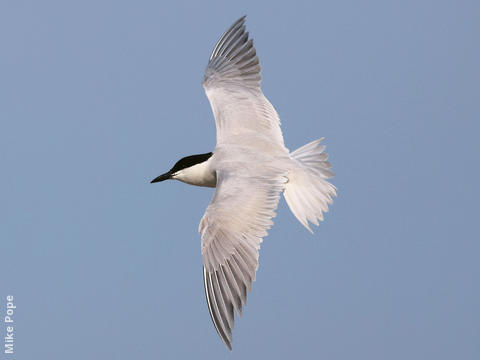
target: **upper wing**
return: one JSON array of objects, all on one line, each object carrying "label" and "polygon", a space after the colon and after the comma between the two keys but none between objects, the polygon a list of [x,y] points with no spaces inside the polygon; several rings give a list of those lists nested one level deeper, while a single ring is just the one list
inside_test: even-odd
[{"label": "upper wing", "polygon": [[253,42],[245,28],[245,16],[238,20],[225,32],[217,43],[211,54],[204,76],[203,85],[212,108],[216,122],[217,134],[217,144],[228,141],[229,135],[247,134],[251,132],[260,133],[277,143],[284,144],[278,115],[273,107],[263,94],[260,87],[261,79],[261,69]]},{"label": "upper wing", "polygon": [[258,265],[258,251],[263,237],[267,235],[267,231],[273,223],[271,219],[275,216],[275,211],[286,180],[278,170],[263,166],[255,169],[255,176],[241,176],[237,173],[222,170],[217,172],[217,185],[215,194],[200,223],[199,229],[202,239],[202,252],[204,268],[204,283],[207,302],[212,320],[219,335],[231,351],[232,332],[234,321],[234,307],[240,316],[242,308],[246,303],[247,288],[250,292]]}]

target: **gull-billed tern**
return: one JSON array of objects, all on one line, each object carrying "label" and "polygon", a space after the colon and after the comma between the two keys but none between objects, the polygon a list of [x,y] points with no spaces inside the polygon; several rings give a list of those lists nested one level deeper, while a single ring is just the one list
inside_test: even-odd
[{"label": "gull-billed tern", "polygon": [[211,53],[203,80],[203,86],[212,108],[216,123],[217,143],[213,152],[185,157],[181,159],[166,173],[155,178],[152,183],[173,179],[192,185],[216,188],[215,193],[199,225],[203,263],[204,288],[209,311],[216,330],[227,347],[231,350],[234,310],[240,315],[256,275],[260,244],[271,225],[282,192],[292,213],[311,233],[309,222],[318,225],[336,193],[336,188],[325,179],[333,177],[324,147],[319,145],[322,138],[309,143],[292,152],[285,147],[278,114],[261,90],[261,69],[253,42],[245,28],[245,16],[238,20],[223,34]]}]

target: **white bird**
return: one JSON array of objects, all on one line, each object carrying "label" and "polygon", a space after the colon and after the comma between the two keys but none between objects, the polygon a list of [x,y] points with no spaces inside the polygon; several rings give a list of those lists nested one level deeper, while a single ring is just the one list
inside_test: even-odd
[{"label": "white bird", "polygon": [[336,193],[336,188],[325,179],[333,177],[323,146],[318,146],[322,139],[316,140],[292,152],[285,147],[278,114],[261,90],[261,69],[253,42],[245,28],[245,16],[238,20],[223,34],[211,53],[203,80],[203,86],[212,108],[216,123],[217,143],[213,152],[182,158],[166,173],[155,178],[152,183],[170,179],[178,180],[188,184],[216,188],[214,195],[200,223],[201,245],[205,293],[209,311],[216,330],[227,347],[231,350],[234,310],[240,315],[256,275],[260,244],[271,225],[282,192],[292,213],[311,233],[309,222],[318,225]]}]

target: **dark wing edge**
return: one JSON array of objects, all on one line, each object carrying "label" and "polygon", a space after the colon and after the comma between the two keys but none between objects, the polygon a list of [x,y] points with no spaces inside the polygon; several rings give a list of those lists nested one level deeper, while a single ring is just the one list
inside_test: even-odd
[{"label": "dark wing edge", "polygon": [[247,290],[251,291],[252,284],[255,279],[255,273],[258,266],[258,249],[246,249],[246,245],[242,244],[238,250],[216,270],[208,271],[205,266],[203,267],[204,287],[208,307],[211,318],[217,332],[224,343],[231,351],[232,333],[234,325],[234,311],[235,309],[240,317],[242,314],[242,307],[246,305],[247,301]]},{"label": "dark wing edge", "polygon": [[231,84],[253,89],[259,89],[261,80],[261,69],[254,45],[253,44],[253,39],[249,39],[249,34],[246,30],[245,25],[245,15],[234,23],[221,37],[212,51],[205,73],[203,81],[204,88],[219,86],[223,86]]},{"label": "dark wing edge", "polygon": [[[205,267],[203,267],[203,271],[204,285],[205,294],[210,316],[217,332],[220,337],[231,352],[232,348],[231,344],[232,340],[233,318],[233,308],[227,309],[228,313],[228,317],[232,319],[232,323],[230,327],[227,320],[220,314],[219,308],[215,294],[215,289],[212,278],[212,273],[207,271]],[[219,286],[218,281],[218,273],[217,271],[213,273],[213,278],[217,287],[217,294],[219,294],[218,289]]]}]

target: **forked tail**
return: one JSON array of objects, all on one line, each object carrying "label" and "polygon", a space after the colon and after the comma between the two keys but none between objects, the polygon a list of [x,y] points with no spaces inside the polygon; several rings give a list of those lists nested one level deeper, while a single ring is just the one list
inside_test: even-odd
[{"label": "forked tail", "polygon": [[336,195],[336,187],[329,183],[326,179],[332,178],[334,175],[330,169],[331,165],[327,160],[329,154],[323,153],[326,145],[318,146],[323,139],[321,138],[305,145],[294,151],[290,154],[296,164],[294,169],[288,174],[288,181],[284,190],[284,197],[290,209],[295,216],[309,231],[313,233],[309,225],[310,222],[318,226],[318,219],[323,221],[323,213],[328,211],[328,205],[333,203],[333,199]]}]

